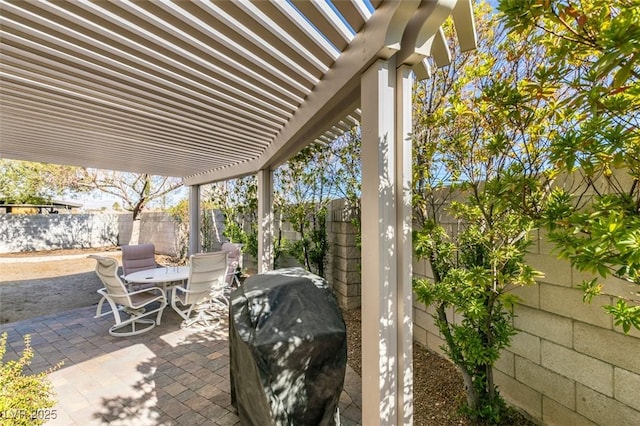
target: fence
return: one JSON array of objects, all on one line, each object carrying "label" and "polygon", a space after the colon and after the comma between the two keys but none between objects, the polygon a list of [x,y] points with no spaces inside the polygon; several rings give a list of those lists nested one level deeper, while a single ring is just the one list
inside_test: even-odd
[{"label": "fence", "polygon": [[[638,286],[613,278],[604,281],[603,294],[595,297],[590,305],[582,302],[581,281],[595,277],[573,269],[568,261],[560,260],[551,252],[553,247],[541,230],[535,236],[535,244],[526,259],[528,264],[545,275],[537,284],[513,291],[522,300],[515,308],[514,325],[518,331],[508,349],[503,350],[494,370],[495,381],[505,399],[548,425],[640,425],[640,399],[636,396],[640,390],[640,331],[634,329],[626,336],[619,327],[614,326],[612,317],[601,306],[615,304],[616,296],[627,296],[638,293]],[[414,340],[445,356],[440,346],[445,343],[432,318],[433,310],[414,300]],[[414,276],[433,278],[427,260],[414,260]],[[458,322],[461,317],[449,309],[448,316]],[[578,183],[568,177],[565,184],[574,188]],[[444,226],[454,231],[458,225],[452,221]],[[583,190],[582,197],[593,195]]]},{"label": "fence", "polygon": [[[496,381],[504,398],[549,425],[635,425],[640,424],[640,400],[636,397],[640,387],[640,332],[633,330],[625,336],[600,306],[612,303],[616,295],[625,294],[635,290],[632,285],[610,278],[605,283],[605,293],[595,298],[591,304],[584,304],[579,284],[586,276],[551,254],[551,246],[540,232],[535,248],[528,258],[530,265],[546,274],[539,284],[516,290],[523,302],[516,307],[514,323],[519,332],[514,338],[512,346],[503,352],[495,371]],[[0,252],[114,245],[127,241],[131,231],[131,215],[0,215]],[[327,223],[331,246],[326,278],[332,283],[341,306],[351,309],[360,306],[360,251],[356,243],[356,231],[350,223],[351,216],[340,199],[332,203]],[[142,214],[141,242],[153,241],[159,253],[172,253],[178,243],[177,228],[169,215],[158,213]],[[414,340],[442,354],[440,347],[444,342],[433,322],[431,309],[414,302]],[[223,241],[221,217],[216,214],[210,234],[217,238],[209,244],[219,244]],[[431,275],[426,261],[414,261],[414,275],[427,277]],[[295,238],[295,233],[288,228],[287,238]]]},{"label": "fence", "polygon": [[[129,242],[133,226],[131,213],[117,214],[26,215],[0,214],[0,233],[3,237],[0,243],[0,253],[78,248],[91,248],[123,245]],[[328,282],[333,282],[338,300],[342,307],[350,309],[360,307],[360,282],[359,265],[360,253],[355,243],[356,231],[350,223],[351,213],[345,211],[345,204],[343,200],[334,200],[331,205],[327,223],[330,246],[329,261],[326,269]],[[153,242],[158,254],[177,255],[186,243],[182,234],[187,231],[167,213],[148,212],[141,215],[139,243]],[[226,240],[223,235],[224,227],[224,219],[221,213],[209,211],[203,215],[203,246],[206,251],[218,250]],[[284,239],[292,241],[297,239],[297,233],[285,222],[282,231]],[[297,260],[290,256],[285,256],[279,260],[279,267],[298,266]],[[245,255],[244,267],[255,268],[257,261]]]},{"label": "fence", "polygon": [[112,214],[98,215],[86,214],[42,215],[0,214],[0,253],[6,253],[26,251],[37,251],[57,249],[84,248],[113,246],[118,244],[119,226],[119,215]]},{"label": "fence", "polygon": [[[127,244],[130,238],[133,224],[131,213],[121,214],[70,214],[58,215],[42,214],[32,215],[0,214],[0,253],[82,248],[110,247]],[[161,254],[175,255],[178,249],[177,228],[172,218],[167,213],[142,213],[141,218],[140,243],[151,242],[155,244],[157,252]]]}]

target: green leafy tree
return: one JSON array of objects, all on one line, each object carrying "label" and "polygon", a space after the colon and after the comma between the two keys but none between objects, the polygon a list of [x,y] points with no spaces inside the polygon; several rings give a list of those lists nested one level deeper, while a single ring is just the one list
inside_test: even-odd
[{"label": "green leafy tree", "polygon": [[[544,52],[545,66],[531,81],[535,86],[553,80],[566,87],[569,93],[558,105],[556,120],[568,122],[572,125],[568,131],[552,135],[551,162],[558,173],[567,172],[578,178],[579,186],[571,188],[560,187],[555,190],[546,216],[550,239],[557,245],[559,256],[568,259],[579,270],[594,273],[594,279],[583,281],[584,299],[588,301],[602,290],[601,278],[612,276],[640,286],[640,133],[638,129],[640,116],[640,0],[619,0],[615,2],[600,0],[501,0],[499,9],[504,13],[503,22],[515,33],[526,33],[528,44]],[[626,333],[633,327],[640,329],[640,293],[636,290],[629,294],[620,294],[615,305],[605,306]]]},{"label": "green leafy tree", "polygon": [[213,208],[220,210],[224,216],[224,228],[223,235],[231,242],[243,245],[243,251],[253,257],[257,259],[257,181],[255,176],[247,176],[245,177],[216,183],[211,186],[208,192]]},{"label": "green leafy tree", "polygon": [[345,199],[347,204],[346,207],[350,212],[351,217],[350,221],[356,230],[356,244],[360,248],[361,240],[361,213],[360,209],[361,191],[361,130],[360,126],[354,126],[347,132],[334,140],[329,148],[333,153],[332,157],[333,161],[328,164],[329,171],[328,176],[334,188],[337,195]]},{"label": "green leafy tree", "polygon": [[329,170],[328,163],[332,161],[332,151],[321,145],[310,145],[276,170],[275,175],[276,187],[279,194],[277,208],[298,234],[300,239],[289,243],[288,253],[293,256],[307,269],[321,276],[325,276],[325,269],[329,248],[326,224],[329,203],[335,195],[335,189],[329,177]]},{"label": "green leafy tree", "polygon": [[23,161],[1,159],[0,164],[0,199],[6,203],[14,203],[46,204],[51,202],[54,197],[63,196],[68,192],[77,174],[79,169],[75,167],[63,166]]},{"label": "green leafy tree", "polygon": [[178,259],[182,261],[186,261],[188,253],[189,241],[189,205],[188,200],[184,199],[168,209],[168,212],[173,219],[176,225],[176,242]]},{"label": "green leafy tree", "polygon": [[477,51],[459,55],[449,67],[435,72],[431,79],[418,83],[415,91],[414,168],[414,202],[415,215],[414,250],[417,257],[428,260],[433,278],[415,279],[414,286],[418,299],[433,308],[433,318],[445,341],[443,348],[461,372],[466,388],[468,413],[476,420],[499,425],[505,415],[505,407],[493,379],[493,366],[515,333],[512,307],[517,299],[511,292],[515,288],[534,284],[540,274],[527,265],[525,256],[530,245],[530,232],[534,229],[549,191],[546,174],[549,131],[558,131],[549,122],[558,92],[553,86],[535,87],[528,83],[540,67],[539,51],[530,48],[523,38],[494,26],[488,5],[476,4],[475,15],[481,45]]},{"label": "green leafy tree", "polygon": [[[167,212],[171,215],[177,226],[177,234],[176,234],[178,253],[178,262],[185,263],[187,260],[189,244],[189,200],[183,199],[174,205],[168,208]],[[202,250],[206,252],[209,251],[209,243],[206,239],[206,235],[210,235],[210,230],[213,225],[211,217],[206,214],[212,210],[213,206],[212,201],[204,201],[201,206],[202,214],[202,221],[199,227],[202,245]]]}]

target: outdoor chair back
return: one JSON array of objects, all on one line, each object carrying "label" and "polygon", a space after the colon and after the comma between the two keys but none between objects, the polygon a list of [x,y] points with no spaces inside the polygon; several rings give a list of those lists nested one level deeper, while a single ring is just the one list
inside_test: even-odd
[{"label": "outdoor chair back", "polygon": [[228,242],[224,242],[221,247],[221,250],[228,252],[228,266],[226,278],[226,283],[228,286],[235,285],[237,288],[240,284],[240,281],[238,275],[242,266],[242,258],[241,247],[240,245]]},{"label": "outdoor chair back", "polygon": [[[226,286],[227,264],[227,251],[203,253],[190,256],[190,269],[189,276],[185,285],[174,288],[171,300],[171,304],[174,310],[186,320],[185,327],[200,323],[206,326],[212,325],[212,321],[219,322],[219,316],[211,311],[216,307],[227,307],[228,301],[224,293]],[[191,319],[192,312],[197,312],[196,318]],[[178,303],[183,306],[178,307]]]},{"label": "outdoor chair back", "polygon": [[152,269],[158,267],[155,258],[155,246],[151,243],[144,243],[146,244],[132,245],[125,245],[121,247],[122,253],[122,257],[123,275],[127,275],[138,271]]}]

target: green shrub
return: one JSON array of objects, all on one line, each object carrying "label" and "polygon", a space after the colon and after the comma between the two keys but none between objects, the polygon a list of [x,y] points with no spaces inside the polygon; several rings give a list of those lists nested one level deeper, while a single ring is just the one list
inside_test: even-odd
[{"label": "green shrub", "polygon": [[46,376],[59,367],[62,363],[47,371],[34,375],[25,375],[23,371],[24,367],[30,365],[34,353],[31,347],[29,334],[24,336],[24,350],[19,360],[3,361],[6,350],[7,333],[5,331],[0,337],[0,424],[5,426],[16,425],[39,425],[57,417],[56,411],[51,409],[55,404],[54,393],[51,384]]}]

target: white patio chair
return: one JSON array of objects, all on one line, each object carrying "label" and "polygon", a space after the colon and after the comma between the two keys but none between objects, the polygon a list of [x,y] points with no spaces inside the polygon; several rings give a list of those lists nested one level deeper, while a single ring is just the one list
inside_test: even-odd
[{"label": "white patio chair", "polygon": [[238,275],[242,267],[242,260],[241,245],[236,244],[228,242],[224,242],[221,247],[221,250],[228,252],[228,266],[226,278],[226,282],[228,286],[240,287],[240,281]]},{"label": "white patio chair", "polygon": [[226,286],[227,264],[228,253],[224,250],[219,252],[205,253],[190,256],[190,266],[189,277],[185,285],[175,287],[171,299],[171,307],[185,320],[181,327],[188,328],[213,328],[219,324],[221,313],[215,311],[228,308],[228,300],[224,293]]},{"label": "white patio chair", "polygon": [[[97,291],[103,297],[98,304],[96,311],[96,318],[113,313],[115,324],[109,328],[109,334],[116,336],[131,336],[146,332],[160,324],[163,310],[168,303],[163,289],[156,287],[135,291],[130,291],[117,274],[118,264],[116,259],[106,257],[91,255],[97,262],[96,267],[96,273],[105,287]],[[101,312],[105,299],[112,310],[105,312]],[[153,302],[158,302],[160,306],[147,310]],[[157,313],[155,319],[145,318]],[[123,315],[128,315],[128,319],[123,319]]]}]

